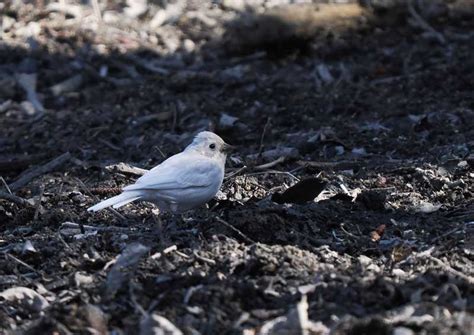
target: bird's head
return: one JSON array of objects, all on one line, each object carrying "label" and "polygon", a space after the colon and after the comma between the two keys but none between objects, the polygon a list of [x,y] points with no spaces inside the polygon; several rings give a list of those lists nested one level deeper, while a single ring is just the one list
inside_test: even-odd
[{"label": "bird's head", "polygon": [[233,150],[234,147],[224,142],[222,138],[212,132],[204,131],[197,134],[194,138],[193,142],[187,146],[186,151],[191,150],[199,152],[199,153],[208,157],[218,159],[224,162],[228,153]]}]

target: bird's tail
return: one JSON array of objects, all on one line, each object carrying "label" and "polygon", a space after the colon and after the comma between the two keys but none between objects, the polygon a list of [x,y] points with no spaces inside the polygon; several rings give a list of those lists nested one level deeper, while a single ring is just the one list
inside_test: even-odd
[{"label": "bird's tail", "polygon": [[114,208],[118,208],[124,205],[139,199],[142,196],[137,192],[124,192],[121,194],[105,200],[89,208],[88,207],[88,211],[96,212],[103,209],[111,206]]}]

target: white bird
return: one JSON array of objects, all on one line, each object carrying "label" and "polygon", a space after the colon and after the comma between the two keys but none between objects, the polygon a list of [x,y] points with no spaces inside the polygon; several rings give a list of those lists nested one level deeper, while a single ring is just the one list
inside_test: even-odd
[{"label": "white bird", "polygon": [[233,147],[227,144],[217,135],[208,131],[203,131],[196,135],[192,143],[187,146],[184,151],[171,157],[147,172],[133,184],[125,187],[121,194],[103,201],[87,209],[94,212],[109,207],[118,208],[124,205],[137,200],[146,201],[154,203],[159,207],[160,211],[170,211],[174,213],[180,213],[204,204],[214,197],[223,183],[226,155]]}]

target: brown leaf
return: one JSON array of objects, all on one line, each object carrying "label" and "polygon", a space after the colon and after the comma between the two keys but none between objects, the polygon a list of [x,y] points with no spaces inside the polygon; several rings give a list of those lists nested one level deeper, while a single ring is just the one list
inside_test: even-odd
[{"label": "brown leaf", "polygon": [[386,226],[385,224],[382,224],[378,226],[376,230],[372,231],[370,234],[371,239],[373,242],[377,242],[380,240],[384,233]]}]

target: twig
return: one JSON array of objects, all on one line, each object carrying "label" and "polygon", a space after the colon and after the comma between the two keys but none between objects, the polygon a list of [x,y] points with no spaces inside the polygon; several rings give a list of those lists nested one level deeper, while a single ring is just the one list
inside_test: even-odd
[{"label": "twig", "polygon": [[132,166],[128,164],[121,162],[121,163],[110,165],[105,167],[106,170],[110,172],[116,172],[133,175],[140,176],[144,175],[148,170]]},{"label": "twig", "polygon": [[99,22],[103,21],[102,20],[102,17],[100,7],[98,1],[99,0],[92,0],[92,5],[94,13],[94,14]]},{"label": "twig", "polygon": [[137,56],[132,55],[128,55],[127,58],[134,62],[137,65],[143,68],[144,69],[156,74],[167,75],[171,72],[170,71],[162,67],[147,61]]},{"label": "twig", "polygon": [[442,234],[435,238],[431,241],[432,244],[438,241],[439,240],[444,238],[450,235],[462,230],[464,227],[464,225],[460,227],[455,227],[455,228],[448,231]]},{"label": "twig", "polygon": [[258,243],[257,242],[250,238],[238,229],[233,226],[224,220],[218,217],[214,218],[219,222],[223,224],[235,232],[239,235],[245,240],[250,243],[254,244]]},{"label": "twig", "polygon": [[8,253],[6,253],[6,256],[10,258],[14,261],[20,264],[37,274],[39,274],[41,275],[38,271],[30,265],[21,260],[14,256]]},{"label": "twig", "polygon": [[258,154],[257,156],[260,157],[263,151],[263,148],[264,138],[268,127],[271,119],[268,117],[263,129],[262,134],[260,140],[260,142]]},{"label": "twig", "polygon": [[32,204],[25,199],[20,197],[13,194],[8,193],[0,191],[0,199],[4,199],[12,202],[19,205],[27,207],[32,207]]},{"label": "twig", "polygon": [[201,285],[193,286],[188,289],[183,300],[183,302],[185,305],[189,305],[189,300],[190,302],[191,298],[194,293],[195,292],[203,287],[202,283]]},{"label": "twig", "polygon": [[41,202],[44,192],[44,185],[41,185],[40,190],[39,198],[38,201],[35,206],[35,211],[33,219],[33,222],[36,222],[38,218],[41,206]]},{"label": "twig", "polygon": [[263,51],[258,51],[260,52],[256,52],[247,56],[243,56],[231,58],[228,62],[229,65],[233,65],[237,64],[246,63],[257,60],[265,58],[267,56],[267,52]]},{"label": "twig", "polygon": [[341,231],[342,231],[347,235],[356,239],[359,239],[360,237],[355,235],[348,231],[344,228],[344,224],[340,224],[340,227]]},{"label": "twig", "polygon": [[81,226],[86,230],[107,231],[111,231],[112,232],[117,231],[121,231],[121,232],[125,231],[129,231],[129,228],[124,227],[110,226],[100,227],[88,225],[81,225],[77,223],[71,222],[65,222],[61,224],[62,229],[63,228],[76,228],[80,230]]},{"label": "twig", "polygon": [[452,274],[461,278],[468,282],[470,285],[474,285],[474,278],[463,273],[453,268],[448,264],[445,263],[439,259],[433,256],[429,255],[426,255],[428,259],[434,262],[448,272],[452,273]]},{"label": "twig", "polygon": [[1,175],[0,178],[0,179],[2,183],[5,187],[9,194],[12,194],[12,192],[5,180]]},{"label": "twig", "polygon": [[281,163],[285,162],[286,158],[285,156],[280,156],[280,157],[273,161],[265,164],[259,165],[254,167],[255,170],[265,170],[273,167]]},{"label": "twig", "polygon": [[266,171],[256,172],[245,174],[245,176],[252,176],[268,174],[284,174],[289,176],[295,180],[295,181],[299,181],[301,180],[292,173],[296,170],[298,169],[296,169],[294,170],[290,171],[292,172],[286,171],[270,170]]},{"label": "twig", "polygon": [[248,167],[244,165],[244,166],[231,173],[229,173],[226,177],[225,175],[225,179],[229,179],[232,178],[242,172],[246,170],[247,168]]},{"label": "twig", "polygon": [[193,254],[196,258],[202,261],[211,265],[215,265],[217,263],[214,260],[207,258],[198,254],[197,251],[194,251]]},{"label": "twig", "polygon": [[99,138],[98,141],[102,143],[113,150],[121,152],[123,150],[119,147],[104,139]]},{"label": "twig", "polygon": [[335,232],[336,231],[332,230],[332,234],[335,239],[339,242],[343,242],[344,240],[338,237]]},{"label": "twig", "polygon": [[413,5],[413,1],[407,1],[408,7],[409,12],[415,20],[418,23],[419,27],[433,35],[440,43],[441,44],[446,44],[446,40],[444,36],[440,33],[437,31],[422,18],[416,11]]},{"label": "twig", "polygon": [[11,190],[16,190],[26,185],[33,179],[37,177],[47,173],[57,168],[65,163],[71,158],[71,155],[68,151],[47,163],[38,167],[33,168],[28,170],[21,174],[21,176],[14,182],[10,186]]},{"label": "twig", "polygon": [[[154,260],[161,258],[162,255],[165,255],[174,251],[174,252],[178,252],[176,244],[166,248],[161,252],[157,252],[149,257],[152,259],[156,259]],[[187,254],[186,256],[185,254],[186,258],[188,258]]]},{"label": "twig", "polygon": [[136,310],[144,317],[148,314],[147,313],[141,305],[139,304],[135,294],[134,293],[134,287],[135,285],[131,283],[129,286],[129,292],[130,298],[135,309]]},{"label": "twig", "polygon": [[408,165],[412,165],[414,163],[410,161],[394,160],[378,160],[374,159],[370,160],[350,161],[346,160],[331,162],[306,161],[301,160],[296,163],[305,167],[310,167],[315,168],[319,170],[344,170],[357,169],[365,167],[371,167],[388,166],[392,168],[400,166],[404,163]]},{"label": "twig", "polygon": [[322,170],[347,170],[357,168],[359,168],[367,165],[367,162],[359,161],[343,161],[329,162],[307,161],[298,161],[297,164]]}]

